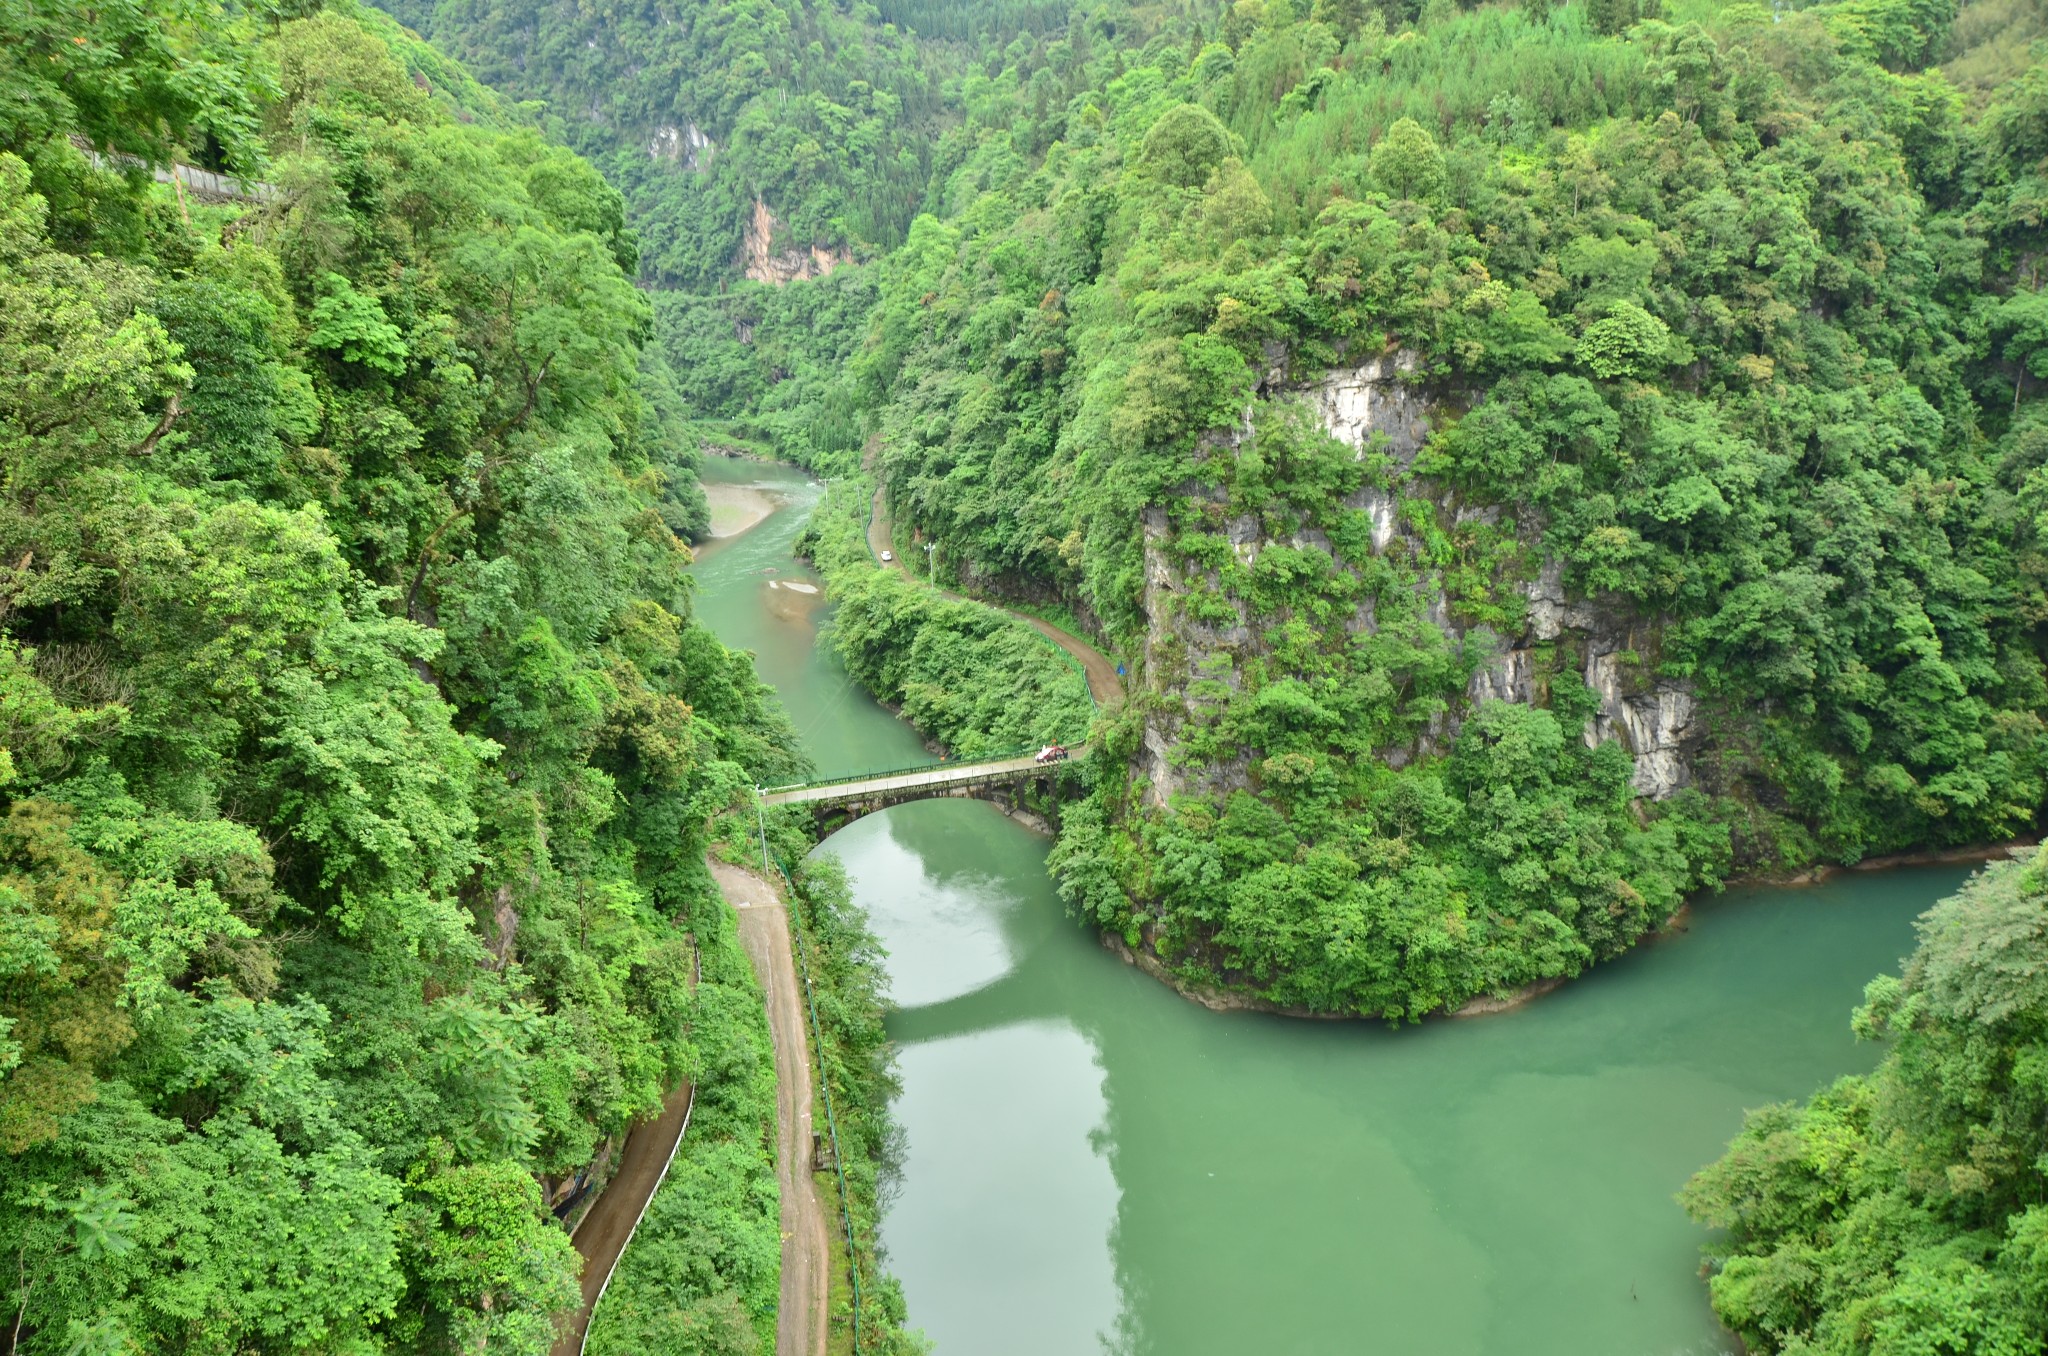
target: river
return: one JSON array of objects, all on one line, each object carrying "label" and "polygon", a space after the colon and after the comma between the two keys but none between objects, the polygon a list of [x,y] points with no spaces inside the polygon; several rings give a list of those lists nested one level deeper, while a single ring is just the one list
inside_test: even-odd
[{"label": "river", "polygon": [[[1511,1014],[1403,1028],[1208,1013],[1120,963],[1065,917],[1042,867],[1048,843],[980,801],[909,804],[859,821],[830,838],[888,951],[904,1089],[896,1111],[909,1141],[903,1180],[882,1224],[890,1264],[939,1356],[1216,1356],[1384,1353],[1663,1356],[1737,1351],[1712,1318],[1696,1268],[1703,1235],[1672,1200],[1691,1172],[1719,1154],[1747,1108],[1794,1097],[1876,1060],[1847,1027],[1864,983],[1911,948],[1911,919],[1965,879],[1962,867],[1850,875],[1813,888],[1744,890],[1698,902],[1686,935],[1659,941]],[[755,651],[824,776],[918,761],[921,742],[857,689],[818,638],[822,596],[785,587],[819,582],[788,553],[818,488],[790,469],[712,460],[705,478],[767,487],[783,505],[756,528],[701,553],[698,614],[729,644]]]}]

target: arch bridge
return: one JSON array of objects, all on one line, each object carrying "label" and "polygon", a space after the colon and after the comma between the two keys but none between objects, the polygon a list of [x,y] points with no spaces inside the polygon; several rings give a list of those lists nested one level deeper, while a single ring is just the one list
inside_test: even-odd
[{"label": "arch bridge", "polygon": [[[834,812],[856,816],[910,801],[950,796],[972,796],[993,788],[1017,785],[1041,779],[1050,781],[1062,763],[1040,763],[1035,750],[968,762],[946,762],[761,790],[760,799],[764,806],[805,805],[820,817]],[[1084,745],[1068,749],[1068,762],[1086,758],[1089,749]]]}]

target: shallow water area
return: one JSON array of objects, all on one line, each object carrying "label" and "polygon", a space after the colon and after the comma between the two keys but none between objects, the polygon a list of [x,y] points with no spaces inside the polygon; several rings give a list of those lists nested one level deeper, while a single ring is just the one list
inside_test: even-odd
[{"label": "shallow water area", "polygon": [[[758,484],[727,482],[707,474],[702,479],[710,512],[709,535],[714,540],[734,537],[752,529],[772,513],[781,502],[775,494]],[[735,461],[739,459],[717,458],[721,461]]]},{"label": "shallow water area", "polygon": [[[1620,1356],[1734,1352],[1708,1310],[1697,1258],[1704,1237],[1672,1200],[1691,1172],[1719,1154],[1747,1108],[1797,1096],[1877,1058],[1847,1027],[1864,983],[1911,948],[1911,919],[1963,880],[1967,867],[1844,874],[1818,887],[1740,891],[1698,902],[1686,934],[1658,941],[1514,1012],[1403,1028],[1208,1012],[1118,962],[1065,916],[1042,867],[1048,843],[980,801],[940,800],[907,805],[855,822],[820,848],[841,856],[888,949],[905,1088],[897,1113],[909,1140],[904,1177],[884,1219],[884,1239],[916,1325],[957,1356],[1122,1352],[1182,1356],[1264,1353],[1610,1353]],[[855,689],[819,639],[823,602],[786,613],[768,600],[804,598],[782,584],[817,581],[787,554],[817,488],[795,471],[746,463],[746,475],[772,482],[781,506],[756,528],[701,555],[699,613],[728,643],[755,650],[825,776],[920,761],[919,739]]]}]

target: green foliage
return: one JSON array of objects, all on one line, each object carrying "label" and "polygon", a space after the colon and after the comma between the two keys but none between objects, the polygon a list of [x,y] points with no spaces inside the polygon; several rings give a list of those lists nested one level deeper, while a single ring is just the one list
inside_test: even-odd
[{"label": "green foliage", "polygon": [[[235,9],[212,0],[78,2],[67,0],[9,0],[0,7],[0,31],[9,38],[0,57],[0,152],[22,157],[32,168],[38,193],[133,240],[138,226],[133,198],[150,165],[167,164],[180,150],[208,154],[214,163],[245,174],[262,169],[266,152],[258,132],[258,102],[269,91],[264,65],[233,19]],[[75,136],[96,152],[133,158],[139,168],[115,183],[97,174],[70,141]],[[75,223],[67,211],[56,224],[68,239]]]},{"label": "green foliage", "polygon": [[322,277],[320,295],[311,310],[305,341],[307,348],[335,352],[344,360],[398,377],[404,373],[408,352],[399,329],[387,321],[381,305],[375,298],[357,293],[346,278],[330,272]]},{"label": "green foliage", "polygon": [[864,534],[865,514],[873,489],[867,480],[857,477],[836,482],[816,511],[802,544],[825,574],[834,603],[831,638],[855,679],[958,758],[975,758],[1053,742],[1078,743],[1084,739],[1094,710],[1085,677],[1067,656],[1026,625],[984,604],[945,595],[872,561]]},{"label": "green foliage", "polygon": [[[636,250],[620,195],[387,20],[344,6],[4,9],[0,177],[0,1154],[0,1206],[17,1351],[546,1351],[577,1294],[575,1255],[552,1213],[583,1169],[688,1075],[714,1097],[729,1076],[704,1050],[727,1035],[699,1009],[761,1013],[744,960],[719,972],[724,997],[691,995],[691,941],[722,910],[701,863],[714,820],[745,786],[798,770],[789,729],[749,666],[690,620],[685,533],[702,527],[671,370],[651,351],[652,310],[626,277]],[[212,206],[70,148],[73,133],[134,156],[262,168],[271,197]],[[750,1324],[760,1330],[775,1295],[775,1204],[742,1175],[735,1227],[748,1231]]]},{"label": "green foliage", "polygon": [[1385,137],[1374,146],[1368,164],[1372,179],[1397,198],[1429,200],[1442,191],[1445,172],[1443,156],[1433,137],[1413,118],[1400,118],[1389,128]]},{"label": "green foliage", "polygon": [[1921,918],[1918,947],[1899,976],[1874,979],[1854,1020],[1859,1035],[1892,1044],[1874,1075],[1846,1078],[1802,1105],[1784,1104],[1752,1113],[1724,1158],[1694,1178],[1680,1198],[1696,1219],[1727,1232],[1708,1248],[1714,1309],[1755,1350],[1825,1353],[1934,1352],[2011,1353],[2039,1350],[2048,1336],[2041,1267],[2043,1241],[2043,1060],[2047,1047],[2048,898],[2038,857],[1991,867]]},{"label": "green foliage", "polygon": [[[962,88],[966,131],[902,248],[861,271],[872,312],[854,343],[837,308],[814,346],[770,308],[718,353],[737,403],[807,410],[829,436],[775,439],[836,472],[876,471],[901,522],[976,589],[1058,603],[1155,668],[1142,677],[1155,797],[1127,797],[1114,774],[1070,814],[1055,868],[1077,910],[1150,945],[1189,975],[1317,1007],[1407,1015],[1579,969],[1626,947],[1683,895],[1732,870],[2011,835],[2042,800],[2036,520],[2048,504],[2035,411],[2042,100],[2022,70],[1969,107],[1926,65],[1950,22],[1943,7],[1841,4],[1777,16],[1734,6],[1703,24],[1664,23],[1655,6],[1518,8],[1405,10],[1246,5],[1212,26],[1151,14],[1115,33],[1075,20],[1062,43],[1012,45]],[[1584,743],[1617,728],[1615,710],[1579,693],[1596,660],[1635,697],[1688,684],[1699,702],[1696,792],[1639,806],[1625,749]],[[1414,460],[1330,445],[1290,387],[1383,356],[1431,407],[1433,434]],[[882,581],[849,585],[842,625],[863,682],[912,708],[911,656],[968,672],[960,622]],[[1604,658],[1578,633],[1531,635],[1529,582],[1549,570],[1633,639]],[[1504,648],[1526,672],[1530,719],[1479,701]],[[1000,716],[940,691],[918,718],[989,729]]]},{"label": "green foliage", "polygon": [[705,6],[684,21],[661,5],[643,2],[598,11],[550,0],[484,4],[476,0],[393,0],[387,7],[496,87],[544,114],[549,131],[591,157],[621,190],[636,222],[641,266],[653,281],[710,294],[729,275],[760,202],[776,221],[777,246],[883,248],[899,241],[923,194],[939,129],[941,94],[931,52],[864,12],[775,0]]},{"label": "green foliage", "polygon": [[575,1305],[580,1297],[574,1278],[577,1260],[567,1237],[545,1213],[537,1185],[515,1160],[500,1159],[457,1167],[417,1163],[407,1177],[413,1196],[405,1241],[406,1267],[413,1289],[394,1334],[421,1348],[547,1350],[553,1343],[551,1316]]},{"label": "green foliage", "polygon": [[1671,347],[1669,327],[1631,302],[1618,300],[1610,304],[1606,316],[1585,328],[1576,351],[1577,360],[1596,376],[1605,379],[1649,376],[1666,364]]},{"label": "green foliage", "polygon": [[1199,189],[1222,164],[1231,151],[1228,132],[1214,114],[1196,104],[1182,104],[1169,109],[1150,128],[1138,146],[1135,168],[1165,184],[1184,189]]}]

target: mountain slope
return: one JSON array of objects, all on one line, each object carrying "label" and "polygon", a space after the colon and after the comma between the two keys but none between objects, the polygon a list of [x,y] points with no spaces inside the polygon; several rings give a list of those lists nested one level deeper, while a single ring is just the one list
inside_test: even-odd
[{"label": "mountain slope", "polygon": [[[251,14],[202,3],[149,11],[68,4],[2,7],[0,158],[0,801],[0,1231],[14,1246],[9,1347],[40,1352],[549,1350],[555,1316],[576,1303],[575,1258],[557,1221],[611,1142],[688,1072],[715,1108],[691,1143],[732,1201],[715,1256],[700,1247],[668,1305],[741,1351],[773,1332],[774,1164],[743,1070],[766,1052],[756,990],[702,862],[711,819],[752,782],[799,770],[789,727],[750,668],[689,618],[690,463],[681,448],[617,191],[438,54],[348,3]],[[151,179],[172,159],[226,169],[258,187],[220,202]]]},{"label": "mountain slope", "polygon": [[[2034,326],[2040,150],[2031,74],[1970,111],[1927,64],[1944,50],[1946,15],[1894,7],[1823,6],[1776,21],[1746,6],[1683,25],[1597,10],[1436,10],[1396,35],[1376,10],[1268,4],[1103,52],[1078,31],[1008,68],[963,134],[975,147],[879,274],[880,301],[848,373],[898,519],[934,542],[950,576],[985,590],[1062,598],[1143,663],[1149,695],[1120,734],[1138,786],[1106,766],[1096,801],[1070,813],[1055,864],[1072,903],[1197,980],[1319,1009],[1410,1015],[1581,970],[1655,926],[1687,891],[1745,869],[2008,836],[2030,827],[2042,801]],[[1080,90],[1041,108],[1031,89]]]}]

